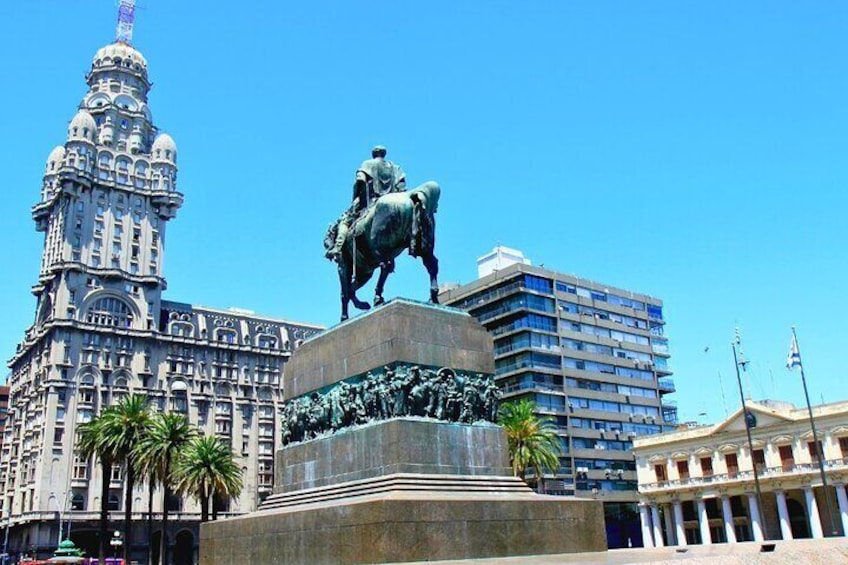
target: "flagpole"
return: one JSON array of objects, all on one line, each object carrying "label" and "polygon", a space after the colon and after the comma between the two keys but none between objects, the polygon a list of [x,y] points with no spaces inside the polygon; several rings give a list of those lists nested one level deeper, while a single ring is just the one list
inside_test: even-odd
[{"label": "flagpole", "polygon": [[762,532],[764,540],[768,540],[768,529],[766,526],[766,514],[764,506],[757,468],[754,459],[754,452],[751,431],[751,427],[748,415],[741,378],[740,370],[739,369],[741,363],[744,366],[745,361],[739,362],[737,354],[737,346],[741,341],[737,330],[737,334],[735,340],[731,343],[734,357],[734,362],[742,407],[743,419],[745,423],[745,427],[755,486],[758,508],[758,512],[762,525]]},{"label": "flagpole", "polygon": [[795,326],[792,326],[792,331],[794,343],[797,353],[801,375],[813,438],[821,477],[824,490],[826,504],[832,535],[836,536],[837,532],[832,511],[831,500],[826,477],[822,448],[819,443],[808,392],[805,376],[803,364],[800,359],[800,349],[797,338]]}]

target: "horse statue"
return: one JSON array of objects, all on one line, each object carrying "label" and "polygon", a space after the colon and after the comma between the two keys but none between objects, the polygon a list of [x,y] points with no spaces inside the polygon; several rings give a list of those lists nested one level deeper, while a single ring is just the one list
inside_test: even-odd
[{"label": "horse statue", "polygon": [[[381,196],[349,229],[340,252],[336,258],[341,289],[341,321],[348,320],[348,305],[351,301],[357,309],[368,310],[372,305],[358,298],[355,293],[368,282],[378,268],[380,272],[375,290],[374,307],[384,303],[383,292],[387,276],[393,272],[396,258],[407,248],[413,257],[420,257],[430,277],[430,301],[438,304],[438,261],[434,254],[435,240],[435,219],[440,193],[440,186],[434,182],[427,182],[410,191],[388,193]],[[328,229],[324,241],[325,250],[331,250],[335,244],[339,227],[337,223]]]}]

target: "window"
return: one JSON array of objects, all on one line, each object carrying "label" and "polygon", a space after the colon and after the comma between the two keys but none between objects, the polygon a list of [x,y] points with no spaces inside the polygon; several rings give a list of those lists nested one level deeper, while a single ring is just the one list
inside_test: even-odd
[{"label": "window", "polygon": [[766,466],[765,461],[765,455],[763,449],[757,449],[752,452],[752,457],[755,467],[759,471],[764,470]]},{"label": "window", "polygon": [[812,463],[818,463],[820,458],[820,453],[823,457],[824,452],[821,441],[816,442],[808,442],[808,449]]},{"label": "window", "polygon": [[82,458],[78,455],[76,455],[74,463],[73,476],[73,480],[86,480],[88,477],[88,461]]},{"label": "window", "polygon": [[96,301],[89,307],[86,318],[87,322],[99,325],[128,328],[132,327],[133,315],[129,306],[123,301],[115,297],[108,296],[100,299]]},{"label": "window", "polygon": [[725,461],[727,469],[728,477],[732,478],[736,477],[739,471],[737,454],[733,453],[726,453],[725,456]]},{"label": "window", "polygon": [[848,437],[840,437],[839,440],[839,444],[841,452],[843,458],[848,458]]},{"label": "window", "polygon": [[108,509],[111,511],[116,511],[120,510],[120,493],[117,491],[110,491],[108,498]]},{"label": "window", "polygon": [[710,457],[701,457],[700,460],[700,464],[703,477],[712,477],[713,473],[712,458]]},{"label": "window", "polygon": [[655,464],[654,468],[656,479],[658,483],[663,483],[668,481],[667,469],[665,464]]},{"label": "window", "polygon": [[788,471],[793,469],[795,464],[793,451],[791,445],[783,445],[778,447],[781,461],[781,465],[784,471]]},{"label": "window", "polygon": [[682,481],[690,478],[689,468],[688,461],[683,460],[681,461],[677,461],[677,468],[679,477]]},{"label": "window", "polygon": [[71,502],[71,510],[79,511],[86,509],[86,502],[85,497],[83,493],[79,491],[73,491]]}]

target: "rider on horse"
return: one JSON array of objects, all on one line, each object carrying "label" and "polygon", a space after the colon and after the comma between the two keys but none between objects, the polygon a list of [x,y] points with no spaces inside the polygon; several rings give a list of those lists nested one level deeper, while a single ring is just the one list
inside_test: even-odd
[{"label": "rider on horse", "polygon": [[382,195],[394,192],[404,192],[406,187],[406,179],[401,167],[385,159],[387,152],[386,148],[378,145],[372,149],[372,159],[364,161],[356,173],[351,206],[342,215],[338,221],[338,225],[335,245],[324,254],[327,258],[333,260],[337,259],[340,254],[348,233],[358,219],[364,216]]}]

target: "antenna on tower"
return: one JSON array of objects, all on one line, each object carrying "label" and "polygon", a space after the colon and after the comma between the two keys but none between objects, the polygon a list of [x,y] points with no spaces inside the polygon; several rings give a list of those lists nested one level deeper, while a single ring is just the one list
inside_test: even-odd
[{"label": "antenna on tower", "polygon": [[118,22],[116,32],[116,41],[130,45],[132,40],[135,6],[135,0],[119,0]]}]

